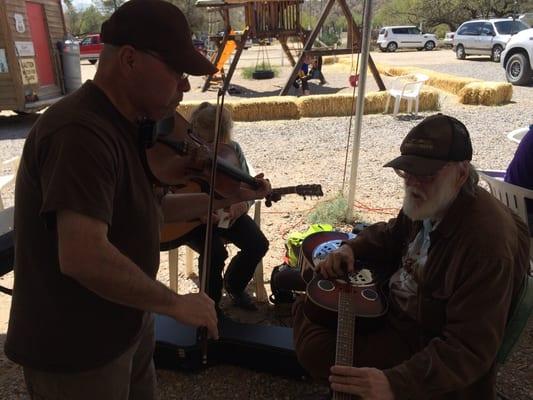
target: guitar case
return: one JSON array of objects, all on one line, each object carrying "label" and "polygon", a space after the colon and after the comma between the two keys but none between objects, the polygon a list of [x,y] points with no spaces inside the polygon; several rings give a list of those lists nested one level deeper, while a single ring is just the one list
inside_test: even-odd
[{"label": "guitar case", "polygon": [[[209,341],[208,350],[208,365],[225,364],[231,364],[262,372],[266,372],[296,379],[303,379],[307,374],[297,361],[293,345],[292,329],[286,327],[249,324],[237,322],[227,317],[221,317],[219,321],[219,341]],[[156,314],[155,323],[156,346],[154,357],[156,367],[164,369],[178,369],[194,372],[203,367],[201,352],[197,342],[196,333],[197,329],[180,323],[169,317]]]},{"label": "guitar case", "polygon": [[[13,270],[14,264],[14,233],[13,231],[14,207],[11,207],[4,210],[0,211],[0,276],[3,276]],[[0,292],[11,294],[11,289],[0,286]]]}]

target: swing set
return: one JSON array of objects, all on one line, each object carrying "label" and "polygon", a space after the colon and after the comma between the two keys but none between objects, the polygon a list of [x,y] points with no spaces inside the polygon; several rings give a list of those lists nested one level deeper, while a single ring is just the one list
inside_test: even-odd
[{"label": "swing set", "polygon": [[[356,87],[358,83],[359,56],[361,44],[359,29],[345,0],[328,0],[323,9],[316,25],[311,31],[304,29],[301,24],[301,7],[304,0],[266,0],[260,1],[238,0],[197,0],[196,6],[208,8],[208,12],[217,12],[221,15],[224,26],[224,35],[210,38],[215,42],[217,49],[210,60],[222,70],[222,78],[229,85],[237,64],[248,39],[256,40],[263,44],[256,63],[255,79],[268,79],[273,77],[267,52],[264,47],[264,41],[273,38],[277,38],[293,69],[279,95],[287,95],[297,78],[305,59],[330,55],[352,55],[352,66],[349,80],[351,87]],[[348,23],[347,46],[343,48],[313,47],[327,18],[337,1]],[[236,7],[244,7],[244,12],[246,29],[242,33],[236,34],[232,27],[229,10]],[[369,67],[380,90],[387,90],[371,57],[369,59]],[[294,56],[288,45],[288,41],[292,38],[305,45]],[[228,53],[234,54],[226,75],[222,67],[229,57]],[[201,91],[207,91],[214,76],[208,76]],[[354,70],[353,59],[355,51],[358,53],[356,66]],[[235,46],[230,52],[228,48],[233,42]],[[226,60],[222,60],[222,55],[226,56]],[[263,59],[261,64],[259,58]]]}]

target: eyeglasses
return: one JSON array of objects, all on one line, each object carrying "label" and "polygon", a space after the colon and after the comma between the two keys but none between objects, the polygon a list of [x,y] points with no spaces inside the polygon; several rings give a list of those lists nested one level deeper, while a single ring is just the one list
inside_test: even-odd
[{"label": "eyeglasses", "polygon": [[403,170],[395,168],[394,169],[395,173],[400,177],[405,180],[406,180],[411,177],[415,179],[419,182],[423,184],[428,184],[434,181],[439,174],[446,168],[450,165],[451,165],[451,163],[447,163],[433,174],[427,175],[420,175],[412,174]]},{"label": "eyeglasses", "polygon": [[[169,66],[167,62],[158,54],[149,50],[147,50],[135,49],[156,59],[164,64],[170,68],[173,69],[173,68]],[[176,75],[179,81],[185,81],[189,78],[189,74],[185,73],[181,73],[175,72]]]}]

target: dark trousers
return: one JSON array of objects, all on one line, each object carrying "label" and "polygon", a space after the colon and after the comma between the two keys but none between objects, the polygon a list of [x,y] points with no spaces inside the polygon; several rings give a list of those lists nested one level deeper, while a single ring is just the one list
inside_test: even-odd
[{"label": "dark trousers", "polygon": [[155,346],[154,325],[154,316],[146,313],[140,338],[124,353],[104,366],[83,372],[69,373],[44,372],[24,367],[23,372],[30,399],[35,400],[152,400],[157,399],[156,390],[156,377],[153,356]]},{"label": "dark trousers", "polygon": [[[239,294],[244,290],[253,276],[256,266],[268,250],[269,242],[250,215],[245,214],[240,217],[227,229],[213,228],[213,236],[211,258],[211,266],[209,270],[208,293],[213,300],[217,303],[221,300],[223,284],[230,294]],[[186,244],[200,254],[199,263],[199,272],[203,263],[203,255],[206,229],[206,225],[201,225],[183,237],[180,242]],[[224,275],[223,270],[228,253],[225,247],[225,242],[230,242],[239,248],[239,252],[232,258]]]},{"label": "dark trousers", "polygon": [[[294,319],[293,328],[295,351],[300,363],[312,377],[320,381],[326,381],[330,373],[330,367],[335,364],[336,341],[336,331],[324,327],[310,321],[304,314],[304,296],[300,296],[295,302],[292,309]],[[412,345],[403,334],[391,324],[386,317],[380,327],[369,332],[358,329],[357,319],[356,326],[354,357],[354,365],[360,367],[370,367],[385,369],[393,367],[410,358],[414,352]]]}]

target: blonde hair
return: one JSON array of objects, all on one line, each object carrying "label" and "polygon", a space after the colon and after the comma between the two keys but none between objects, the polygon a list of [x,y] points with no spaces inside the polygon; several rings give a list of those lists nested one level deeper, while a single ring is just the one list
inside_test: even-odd
[{"label": "blonde hair", "polygon": [[[202,102],[192,113],[190,122],[193,132],[200,136],[208,142],[212,142],[215,134],[216,121],[217,107],[207,102]],[[231,139],[231,132],[233,125],[233,123],[230,111],[224,106],[221,111],[220,128],[220,142],[225,143],[229,143]]]}]

